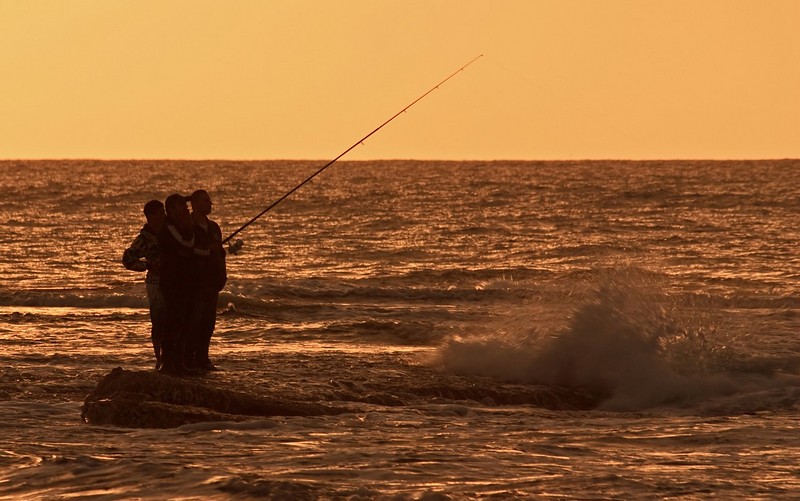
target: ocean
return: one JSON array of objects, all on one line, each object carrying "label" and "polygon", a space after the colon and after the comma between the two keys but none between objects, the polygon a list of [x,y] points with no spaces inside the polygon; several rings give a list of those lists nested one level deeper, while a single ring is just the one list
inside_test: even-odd
[{"label": "ocean", "polygon": [[[125,270],[120,258],[144,222],[142,207],[149,200],[206,188],[215,204],[212,215],[227,236],[323,165],[312,161],[67,161],[0,161],[0,431],[0,499],[423,499],[788,499],[800,497],[800,336],[800,161],[567,161],[561,162],[339,161],[239,234],[245,247],[227,259],[229,281],[221,294],[211,356],[221,371],[177,379],[154,372],[143,274]],[[217,407],[225,399],[256,399],[258,411]],[[88,412],[84,401],[103,385],[113,389]]]}]

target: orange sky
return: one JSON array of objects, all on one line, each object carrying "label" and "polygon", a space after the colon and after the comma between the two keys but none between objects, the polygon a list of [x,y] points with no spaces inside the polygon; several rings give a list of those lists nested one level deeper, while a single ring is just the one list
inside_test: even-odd
[{"label": "orange sky", "polygon": [[120,158],[331,159],[477,54],[485,56],[350,153],[346,159],[401,158],[440,159],[711,158],[800,158],[800,1],[792,0],[491,0],[129,0],[0,0],[0,158]]}]

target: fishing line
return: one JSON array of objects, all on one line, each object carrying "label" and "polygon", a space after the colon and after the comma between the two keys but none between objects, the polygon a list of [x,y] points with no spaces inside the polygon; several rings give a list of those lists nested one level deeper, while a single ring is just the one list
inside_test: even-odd
[{"label": "fishing line", "polygon": [[[224,245],[240,232],[268,212],[303,186],[325,170],[349,152],[355,148],[407,110],[459,73],[484,55],[480,54],[442,80],[429,90],[420,96],[373,130],[352,145],[289,191],[271,204],[223,240]],[[235,254],[243,245],[242,240],[238,240],[228,248]]]}]

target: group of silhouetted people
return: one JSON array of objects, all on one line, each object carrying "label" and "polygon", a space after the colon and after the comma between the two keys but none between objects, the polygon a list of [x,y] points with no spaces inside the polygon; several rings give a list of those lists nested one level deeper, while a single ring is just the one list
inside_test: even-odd
[{"label": "group of silhouetted people", "polygon": [[163,373],[175,375],[189,375],[217,369],[209,357],[209,346],[215,327],[218,296],[227,281],[225,257],[220,226],[208,218],[212,208],[211,198],[205,190],[197,190],[189,197],[176,194],[170,195],[163,204],[157,200],[150,200],[144,207],[146,223],[133,243],[123,254],[123,263],[129,270],[148,271],[145,280],[150,308],[151,338],[156,359],[156,369]]}]

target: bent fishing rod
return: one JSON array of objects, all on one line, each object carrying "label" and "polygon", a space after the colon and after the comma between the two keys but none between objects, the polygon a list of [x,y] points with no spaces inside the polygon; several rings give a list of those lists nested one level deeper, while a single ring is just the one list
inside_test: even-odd
[{"label": "bent fishing rod", "polygon": [[[236,235],[276,206],[329,167],[345,155],[369,138],[428,95],[483,56],[482,53],[444,79],[398,112],[362,138],[357,141],[352,145],[300,183],[274,202],[227,237],[221,242],[224,244],[231,240]],[[238,248],[242,247],[237,240]]]}]

